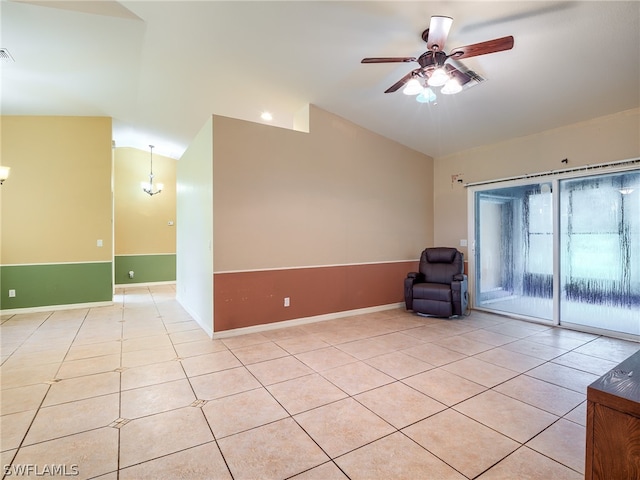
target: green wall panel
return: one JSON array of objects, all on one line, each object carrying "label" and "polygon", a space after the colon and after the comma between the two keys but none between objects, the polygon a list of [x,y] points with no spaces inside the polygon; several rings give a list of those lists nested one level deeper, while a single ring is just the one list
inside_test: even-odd
[{"label": "green wall panel", "polygon": [[[101,262],[99,263],[83,263],[32,265],[0,266],[0,309],[4,310],[59,305],[112,301],[112,262]],[[15,290],[17,295],[13,298],[9,297],[9,289]]]},{"label": "green wall panel", "polygon": [[[164,282],[176,280],[176,254],[163,254],[161,255],[137,255],[115,256],[115,281],[116,285],[143,283]],[[128,272],[133,270],[134,274],[134,279],[129,278]]]}]

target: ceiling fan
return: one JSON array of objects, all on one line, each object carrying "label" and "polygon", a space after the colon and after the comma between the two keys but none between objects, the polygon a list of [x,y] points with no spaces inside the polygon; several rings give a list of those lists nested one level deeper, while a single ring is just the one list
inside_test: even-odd
[{"label": "ceiling fan", "polygon": [[455,94],[463,89],[484,81],[482,77],[464,66],[459,60],[466,58],[513,49],[514,41],[513,35],[456,48],[446,55],[444,48],[453,19],[445,16],[432,16],[429,27],[422,33],[421,37],[427,44],[428,50],[418,57],[380,57],[364,58],[360,63],[376,63],[417,62],[420,66],[407,74],[385,91],[385,93],[394,92],[404,86],[403,93],[410,95],[417,95],[416,99],[420,102],[426,103],[435,101],[436,96],[431,87],[442,87],[441,94]]}]

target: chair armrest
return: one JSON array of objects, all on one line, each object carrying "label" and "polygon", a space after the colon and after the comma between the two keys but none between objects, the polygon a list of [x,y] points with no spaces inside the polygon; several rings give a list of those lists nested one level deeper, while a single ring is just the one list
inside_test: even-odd
[{"label": "chair armrest", "polygon": [[465,281],[467,278],[468,277],[464,274],[457,274],[453,276],[453,281]]},{"label": "chair armrest", "polygon": [[419,283],[423,281],[424,279],[424,274],[417,272],[409,272],[407,275],[406,279],[412,279],[414,284],[415,283]]}]

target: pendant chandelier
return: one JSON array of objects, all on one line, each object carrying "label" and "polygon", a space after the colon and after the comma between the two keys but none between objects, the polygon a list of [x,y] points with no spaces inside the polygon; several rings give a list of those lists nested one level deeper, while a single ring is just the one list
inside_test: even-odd
[{"label": "pendant chandelier", "polygon": [[153,170],[153,150],[154,146],[149,144],[150,150],[150,167],[149,182],[142,181],[141,184],[143,191],[151,196],[155,195],[162,192],[163,187],[163,183],[156,183],[155,186],[153,181],[154,177]]}]

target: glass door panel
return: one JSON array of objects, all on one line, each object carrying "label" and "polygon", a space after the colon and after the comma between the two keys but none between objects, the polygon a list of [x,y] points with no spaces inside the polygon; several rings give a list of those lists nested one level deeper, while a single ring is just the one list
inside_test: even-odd
[{"label": "glass door panel", "polygon": [[476,192],[475,205],[475,263],[476,267],[475,290],[476,306],[499,311],[549,320],[553,320],[553,211],[550,184],[531,184],[514,187],[501,188]]},{"label": "glass door panel", "polygon": [[635,172],[601,175],[560,181],[560,227],[561,249],[560,284],[560,323],[574,324],[640,335],[640,172]]}]

